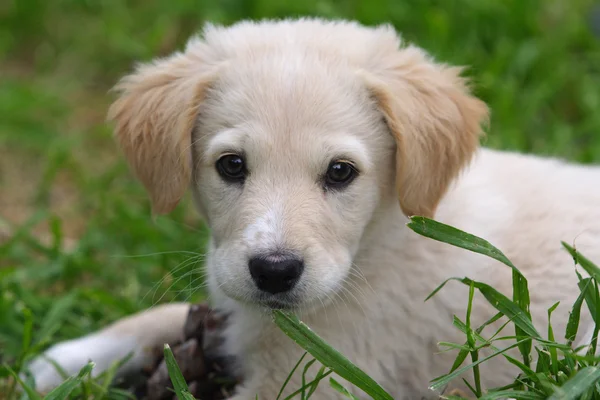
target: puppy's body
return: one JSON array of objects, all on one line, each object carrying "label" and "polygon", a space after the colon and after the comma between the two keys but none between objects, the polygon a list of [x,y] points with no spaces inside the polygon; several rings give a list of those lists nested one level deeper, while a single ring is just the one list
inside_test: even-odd
[{"label": "puppy's body", "polygon": [[[368,29],[349,23],[328,23],[318,20],[242,23],[228,29],[210,28],[202,41],[191,41],[186,52],[143,67],[120,84],[122,95],[110,113],[117,122],[117,135],[129,161],[151,195],[156,212],[166,212],[173,208],[190,183],[197,207],[211,227],[212,237],[207,259],[208,280],[214,305],[232,313],[222,351],[237,355],[245,380],[234,399],[272,399],[303,352],[274,327],[266,311],[273,303],[291,308],[313,329],[383,385],[397,400],[436,397],[427,389],[429,380],[449,370],[453,355],[438,355],[437,341],[464,341],[452,324],[452,315],[465,316],[467,288],[454,282],[426,303],[424,298],[441,282],[450,277],[468,277],[488,283],[510,296],[512,274],[508,267],[482,256],[423,238],[406,228],[407,215],[422,214],[483,237],[501,249],[528,277],[532,295],[532,314],[537,327],[545,327],[547,307],[561,300],[554,322],[555,332],[563,332],[568,310],[578,293],[573,263],[559,241],[572,242],[591,259],[600,259],[600,170],[536,157],[476,149],[480,123],[486,118],[486,107],[469,93],[457,70],[436,64],[415,47],[400,48],[396,34],[388,28]],[[154,310],[143,316],[176,315],[170,329],[156,333],[132,319],[91,337],[128,341],[137,352],[179,334],[187,305]],[[302,275],[286,291],[266,292],[249,265],[258,257],[273,257],[302,262]],[[82,355],[105,361],[109,342],[85,340],[61,345],[70,351],[50,353],[71,372],[80,367]],[[506,384],[515,373],[504,363],[488,363],[487,385]],[[245,163],[246,174],[238,179],[219,172],[220,159],[233,154]],[[332,164],[349,162],[358,174],[342,186],[328,181]],[[36,361],[32,368],[42,389],[57,383],[44,361]],[[495,313],[479,298],[473,310],[473,324],[481,324]],[[328,385],[320,385],[317,399],[337,398]],[[140,355],[126,368],[137,369],[144,358]],[[289,385],[290,391],[301,386],[297,375]]]},{"label": "puppy's body", "polygon": [[[512,288],[510,269],[496,261],[418,236],[404,226],[407,221],[392,199],[366,231],[355,264],[365,277],[352,279],[352,292],[341,296],[332,304],[316,313],[301,316],[308,325],[377,380],[397,399],[438,398],[426,390],[431,379],[449,371],[456,353],[440,354],[439,341],[463,342],[465,337],[452,326],[453,314],[464,320],[468,288],[457,283],[451,284],[427,302],[422,302],[438,284],[450,277],[468,277],[488,283],[510,296]],[[600,192],[594,182],[600,182],[600,169],[576,167],[554,160],[544,160],[529,156],[484,150],[476,158],[472,166],[441,203],[436,219],[486,238],[501,249],[528,278],[531,290],[533,323],[542,331],[547,324],[547,309],[559,300],[561,304],[553,315],[553,326],[558,338],[563,333],[570,308],[578,294],[577,282],[572,258],[561,248],[560,240],[566,240],[592,259],[600,259]],[[252,349],[246,358],[249,370],[262,373],[240,398],[249,398],[256,390],[266,398],[275,393],[302,352],[269,323],[246,309],[240,309],[229,332],[230,341],[226,347],[235,348],[242,342]],[[517,372],[505,361],[483,363],[482,368],[485,388],[510,383]],[[474,304],[473,324],[479,326],[495,313],[480,296]],[[582,323],[580,338],[591,326],[587,314]],[[332,391],[325,388],[318,398],[335,398]],[[301,387],[297,379],[292,387]],[[515,334],[508,328],[505,335]],[[267,383],[272,387],[261,391]]]}]

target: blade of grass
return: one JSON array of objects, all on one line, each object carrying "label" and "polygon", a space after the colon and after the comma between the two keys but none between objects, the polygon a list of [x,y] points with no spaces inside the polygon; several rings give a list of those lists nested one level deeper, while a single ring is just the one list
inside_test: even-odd
[{"label": "blade of grass", "polygon": [[[526,314],[529,319],[531,319],[530,308],[530,299],[527,281],[522,274],[515,269],[512,272],[513,294],[513,302]],[[530,356],[532,345],[532,340],[526,340],[519,347],[525,365],[530,366]],[[515,333],[518,340],[528,337],[527,332],[517,325],[515,325]]]},{"label": "blade of grass", "polygon": [[16,383],[17,382],[18,382],[28,396],[30,400],[42,400],[42,397],[38,395],[36,391],[29,385],[23,381],[19,375],[12,369],[7,365],[4,365],[4,369],[5,367],[13,377]]},{"label": "blade of grass", "polygon": [[313,395],[317,388],[319,383],[323,376],[326,371],[326,367],[322,366],[319,370],[316,376],[315,380],[317,380],[310,388],[310,389],[307,395],[307,399],[311,398],[312,394]]},{"label": "blade of grass", "polygon": [[479,398],[479,400],[502,400],[506,399],[527,400],[544,400],[545,396],[534,392],[509,390],[504,391],[490,392],[486,394]]},{"label": "blade of grass", "polygon": [[500,313],[495,314],[494,316],[477,328],[475,332],[479,334],[483,331],[484,328],[492,324],[500,319],[504,316],[503,314],[499,312]]},{"label": "blade of grass", "polygon": [[347,398],[353,400],[359,400],[356,396],[352,395],[348,390],[333,378],[330,378],[329,382],[330,382],[331,387],[335,389],[335,390],[343,395]]},{"label": "blade of grass", "polygon": [[573,258],[575,264],[579,265],[592,277],[597,281],[600,281],[600,268],[597,266],[583,255],[577,251],[574,247],[572,247],[563,241],[562,244],[569,253]]},{"label": "blade of grass", "polygon": [[313,379],[313,380],[304,385],[300,388],[285,398],[284,400],[291,400],[296,396],[307,389],[311,387],[316,383],[333,373],[333,372],[334,371],[330,370],[326,372],[321,376],[321,377]]},{"label": "blade of grass", "polygon": [[[557,351],[555,347],[550,347],[549,350],[551,362],[551,369],[555,379],[558,379],[558,360]],[[555,304],[548,309],[548,341],[554,341],[554,334],[551,322],[551,316],[553,312],[558,306],[560,302],[556,302]]]},{"label": "blade of grass", "polygon": [[[505,354],[502,354],[504,358],[508,360],[512,364],[516,366],[524,372],[529,378],[537,381],[536,375],[534,371],[530,367],[515,359]],[[476,331],[474,335],[477,340],[478,340],[484,343],[488,343],[489,347],[494,351],[498,351],[500,350],[483,337]],[[453,324],[455,326],[462,332],[466,334],[466,325],[456,317],[455,318]]]},{"label": "blade of grass", "polygon": [[[596,392],[597,389],[593,388],[590,388],[581,396],[579,400],[592,400],[595,392]],[[598,392],[599,393],[600,395],[600,392]]]},{"label": "blade of grass", "polygon": [[530,317],[518,306],[512,301],[495,289],[485,283],[474,281],[468,278],[451,278],[448,280],[456,280],[468,286],[473,284],[494,308],[513,321],[515,325],[519,326],[529,337],[541,339],[541,336],[536,329],[533,324]]},{"label": "blade of grass", "polygon": [[442,388],[459,376],[465,372],[476,366],[508,351],[513,348],[518,346],[519,342],[518,342],[501,350],[499,350],[484,358],[479,359],[479,360],[464,367],[460,368],[449,374],[441,376],[432,380],[430,387],[431,390],[438,390]]},{"label": "blade of grass", "polygon": [[585,302],[587,306],[595,323],[596,321],[597,309],[595,299],[595,295],[592,281],[593,282],[592,278],[586,278],[578,282],[579,289],[584,292],[584,296]]},{"label": "blade of grass", "polygon": [[283,332],[318,360],[324,365],[365,392],[375,400],[393,400],[391,396],[382,387],[363,371],[356,366],[340,353],[334,349],[302,322],[294,315],[281,310],[276,310],[272,314],[275,322]]},{"label": "blade of grass", "polygon": [[65,380],[69,378],[69,373],[53,359],[52,359],[48,357],[44,354],[42,354],[42,358],[51,364],[56,371],[61,377],[64,381]]},{"label": "blade of grass", "polygon": [[288,375],[281,388],[276,399],[276,400],[280,399],[282,394],[290,380],[293,375],[308,353],[304,352],[302,356]]},{"label": "blade of grass", "polygon": [[173,385],[176,394],[179,400],[194,400],[194,397],[189,393],[189,389],[187,384],[180,370],[170,347],[167,343],[164,346],[164,357],[170,379]]},{"label": "blade of grass", "polygon": [[459,353],[452,366],[450,372],[453,372],[461,366],[466,359],[469,354],[469,350],[461,350]]},{"label": "blade of grass", "polygon": [[595,323],[594,330],[592,336],[590,345],[588,351],[588,355],[592,356],[596,354],[597,345],[598,339],[598,334],[600,330],[600,293],[598,289],[598,283],[595,279],[591,279],[593,284],[589,287],[588,291],[588,295],[586,298],[586,302],[590,301],[589,302],[589,306],[590,312],[593,308],[595,311],[595,316],[592,317]]},{"label": "blade of grass", "polygon": [[410,222],[406,225],[412,230],[421,235],[432,239],[490,257],[508,266],[523,277],[521,273],[503,253],[498,249],[485,240],[476,236],[450,226],[425,217],[418,216],[410,217]]},{"label": "blade of grass", "polygon": [[[478,352],[476,348],[476,341],[473,335],[474,333],[471,327],[471,315],[474,292],[474,282],[472,281],[469,286],[469,296],[468,301],[466,318],[467,338],[467,343],[469,344],[472,363],[476,363],[478,360]],[[473,376],[475,385],[474,389],[465,381],[476,397],[480,397],[482,392],[481,387],[479,366],[475,365],[473,368]]]},{"label": "blade of grass", "polygon": [[[461,350],[458,354],[451,368],[450,373],[460,367],[469,354],[468,342],[461,346],[461,345],[450,343],[444,342],[440,342],[439,345],[443,345],[447,344],[449,347],[453,347]],[[475,330],[475,334],[476,338],[484,339],[480,335],[484,328],[489,325],[493,323],[505,315],[501,313],[497,313],[491,318]],[[455,315],[454,317],[454,321],[460,321]]]},{"label": "blade of grass", "polygon": [[43,343],[49,340],[60,327],[64,319],[65,319],[69,312],[75,304],[78,297],[78,292],[72,292],[57,300],[46,314],[39,329],[40,335],[36,340],[39,343]]},{"label": "blade of grass", "polygon": [[441,289],[445,287],[446,284],[453,280],[456,280],[461,278],[452,277],[454,278],[449,278],[445,280],[440,284],[426,297],[424,301],[426,302],[427,301],[436,295]]},{"label": "blade of grass", "polygon": [[443,347],[447,347],[449,351],[450,350],[455,349],[460,350],[464,350],[468,352],[470,351],[468,344],[462,345],[450,342],[440,342],[439,341],[438,346]]},{"label": "blade of grass", "polygon": [[64,382],[49,393],[44,397],[44,400],[64,400],[76,387],[80,385],[82,381],[86,376],[90,374],[95,364],[92,362],[90,362],[80,370],[80,372],[75,376],[71,377]]},{"label": "blade of grass", "polygon": [[[21,351],[14,365],[15,370],[16,368],[16,373],[20,373],[26,360],[31,348],[32,341],[33,323],[33,318],[31,310],[25,307],[23,310],[24,323],[23,328],[23,335],[21,343]],[[12,396],[16,388],[17,380],[13,380],[8,390],[8,397]],[[24,384],[19,382],[22,386]]]},{"label": "blade of grass", "polygon": [[[23,337],[21,341],[21,352],[15,363],[14,367],[16,370],[16,374],[20,373],[31,349],[31,341],[33,329],[33,316],[29,308],[24,308],[23,311]],[[16,389],[16,383],[18,382],[24,389],[26,384],[19,380],[13,380],[10,385],[8,389],[7,397],[10,398],[14,393]]]},{"label": "blade of grass", "polygon": [[475,388],[464,378],[462,380],[463,382],[472,393],[476,396],[478,396]]},{"label": "blade of grass", "polygon": [[126,357],[122,359],[112,363],[110,367],[99,376],[97,380],[103,379],[102,385],[98,385],[102,395],[106,394],[110,392],[110,387],[113,382],[118,370],[134,356],[134,352],[130,352]]},{"label": "blade of grass", "polygon": [[33,321],[33,317],[31,311],[27,307],[23,311],[24,321],[23,334],[21,354],[18,364],[19,368],[21,366],[28,353],[32,343]]},{"label": "blade of grass", "polygon": [[549,373],[551,364],[550,357],[549,353],[547,349],[540,349],[536,348],[536,351],[538,355],[538,358],[536,366],[536,373],[544,372],[545,373]]},{"label": "blade of grass", "polygon": [[575,339],[578,331],[580,321],[581,309],[582,304],[585,298],[585,294],[590,281],[587,281],[584,285],[583,289],[580,289],[580,293],[575,302],[569,315],[567,326],[565,332],[565,338],[570,346]]},{"label": "blade of grass", "polygon": [[586,367],[582,369],[570,379],[561,387],[556,387],[554,394],[547,399],[550,400],[576,400],[581,395],[589,389],[594,387],[596,383],[600,380],[600,368],[594,367]]},{"label": "blade of grass", "polygon": [[122,400],[138,400],[136,396],[129,391],[121,389],[115,388],[111,388],[109,392],[108,391],[107,399]]},{"label": "blade of grass", "polygon": [[[480,254],[490,257],[504,264],[512,269],[513,297],[513,301],[525,314],[530,320],[530,299],[527,280],[514,264],[498,249],[485,240],[476,236],[450,226],[425,217],[417,216],[413,216],[407,225],[410,229],[423,236]],[[531,341],[521,341],[531,335],[519,325],[515,325],[516,336],[522,344],[518,347],[521,353],[525,364],[529,366],[531,349]],[[436,291],[441,289],[440,286]]]},{"label": "blade of grass", "polygon": [[[313,359],[308,362],[307,363],[304,367],[302,375],[302,379],[301,384],[302,384],[302,388],[306,387],[306,376],[311,366],[318,360],[314,359]],[[303,389],[301,395],[301,400],[306,400],[306,394],[304,389]],[[316,376],[315,379],[316,381]]]}]

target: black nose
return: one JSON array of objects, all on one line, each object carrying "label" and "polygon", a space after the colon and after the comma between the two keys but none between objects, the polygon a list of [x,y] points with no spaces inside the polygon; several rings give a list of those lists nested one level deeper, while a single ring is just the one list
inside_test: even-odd
[{"label": "black nose", "polygon": [[249,262],[249,267],[252,278],[259,289],[272,294],[284,292],[291,290],[295,285],[302,273],[304,266],[302,260],[290,256],[272,255],[251,258]]}]

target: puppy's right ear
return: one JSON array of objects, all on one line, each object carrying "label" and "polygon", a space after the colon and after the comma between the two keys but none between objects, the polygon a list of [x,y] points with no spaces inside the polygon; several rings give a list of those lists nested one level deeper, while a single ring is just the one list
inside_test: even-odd
[{"label": "puppy's right ear", "polygon": [[114,89],[121,95],[111,106],[108,115],[108,119],[116,122],[115,135],[134,173],[143,184],[150,196],[153,212],[159,214],[168,213],[177,205],[187,189],[191,179],[191,136],[207,87],[214,80],[216,73],[207,69],[204,62],[196,54],[178,53],[171,57],[138,67],[134,73],[123,78]]},{"label": "puppy's right ear", "polygon": [[461,76],[461,68],[451,67],[434,62],[424,51],[413,46],[401,47],[400,39],[393,32],[391,43],[396,49],[390,46],[389,50],[381,53],[380,58],[374,58],[374,72],[361,73],[370,91],[381,111],[396,142],[396,183],[400,205],[406,217],[417,215],[433,218],[438,205],[453,181],[472,158],[479,145],[479,139],[483,132],[481,126],[488,118],[488,109],[485,103],[471,94],[467,79]]}]

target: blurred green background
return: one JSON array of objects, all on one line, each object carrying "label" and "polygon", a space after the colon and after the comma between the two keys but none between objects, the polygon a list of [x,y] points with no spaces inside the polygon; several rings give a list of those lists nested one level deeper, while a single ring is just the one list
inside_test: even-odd
[{"label": "blurred green background", "polygon": [[[199,299],[202,295],[202,253],[208,232],[185,201],[171,216],[152,219],[143,189],[130,175],[111,138],[111,129],[103,122],[111,97],[107,90],[137,62],[165,55],[178,48],[207,21],[231,23],[240,19],[308,15],[357,19],[369,25],[391,21],[406,39],[427,49],[440,60],[470,66],[468,74],[474,78],[476,93],[491,106],[492,118],[485,144],[491,147],[554,155],[583,162],[600,162],[600,42],[595,34],[600,28],[599,3],[589,0],[342,0],[280,1],[276,0],[134,1],[104,0],[1,0],[0,5],[0,361],[12,362],[21,352],[23,327],[30,311],[34,322],[34,354],[50,342],[83,334],[121,316],[161,301]],[[8,372],[0,368],[0,378]]]}]

